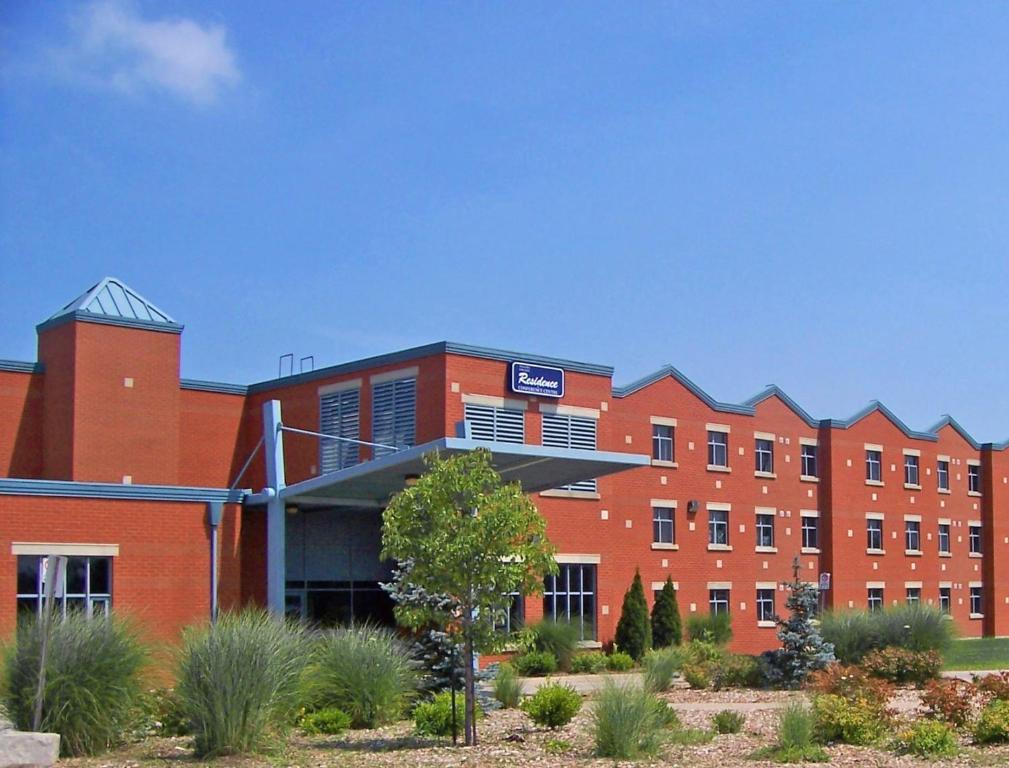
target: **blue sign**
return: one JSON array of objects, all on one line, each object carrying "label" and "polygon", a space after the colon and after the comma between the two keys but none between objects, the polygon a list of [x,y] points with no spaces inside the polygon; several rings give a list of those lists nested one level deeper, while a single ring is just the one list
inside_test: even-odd
[{"label": "blue sign", "polygon": [[524,394],[561,398],[564,394],[564,370],[559,368],[517,362],[513,362],[511,366],[511,388],[513,392]]}]

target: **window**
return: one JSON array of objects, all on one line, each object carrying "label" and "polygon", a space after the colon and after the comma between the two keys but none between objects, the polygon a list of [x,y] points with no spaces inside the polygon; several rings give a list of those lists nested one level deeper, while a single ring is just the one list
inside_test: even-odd
[{"label": "window", "polygon": [[982,554],[981,526],[980,525],[969,525],[969,552],[973,554]]},{"label": "window", "polygon": [[883,588],[868,588],[867,593],[867,605],[869,611],[880,611],[883,607]]},{"label": "window", "polygon": [[502,606],[500,610],[495,612],[495,630],[502,634],[509,635],[521,629],[524,623],[524,597],[519,591],[505,595],[506,601]]},{"label": "window", "polygon": [[774,444],[771,439],[755,439],[755,471],[766,473],[773,473],[773,452]]},{"label": "window", "polygon": [[320,394],[320,432],[347,440],[332,440],[320,439],[320,465],[322,474],[358,464],[360,460],[359,445],[349,441],[360,439],[360,391],[356,388],[335,392]]},{"label": "window", "polygon": [[943,554],[950,554],[950,525],[947,523],[940,523],[938,526],[938,551]]},{"label": "window", "polygon": [[756,546],[761,547],[774,547],[774,515],[766,513],[756,514]]},{"label": "window", "polygon": [[[592,418],[551,413],[542,413],[542,446],[590,450],[596,450],[597,420]],[[597,490],[596,479],[590,479],[563,486],[563,490],[581,491],[593,493]]]},{"label": "window", "polygon": [[939,609],[944,614],[950,614],[951,610],[951,588],[947,586],[941,586],[939,589]]},{"label": "window", "polygon": [[545,580],[544,603],[544,616],[550,619],[570,622],[579,629],[579,640],[595,640],[596,600],[596,566],[592,564],[560,564],[557,576],[547,576]]},{"label": "window", "polygon": [[724,510],[709,510],[709,545],[728,545],[728,511]]},{"label": "window", "polygon": [[724,432],[708,430],[708,464],[711,466],[728,467],[728,434]]},{"label": "window", "polygon": [[652,458],[659,461],[673,462],[675,454],[674,447],[674,427],[669,425],[652,424]]},{"label": "window", "polygon": [[670,544],[675,544],[675,532],[674,509],[667,507],[653,507],[653,543]]},{"label": "window", "polygon": [[883,535],[882,531],[883,525],[883,521],[879,519],[870,519],[866,521],[867,529],[867,548],[871,550],[882,550]]},{"label": "window", "polygon": [[[82,611],[88,617],[108,615],[111,602],[112,557],[68,557],[63,587],[64,597],[56,598],[55,609],[64,617],[68,611]],[[17,611],[19,615],[40,613],[44,593],[45,557],[34,555],[18,555],[17,560]]]},{"label": "window", "polygon": [[877,450],[866,450],[866,481],[881,482],[881,452]]},{"label": "window", "polygon": [[774,605],[775,599],[775,590],[771,589],[757,589],[756,594],[756,604],[757,620],[760,622],[771,622],[775,621],[775,609]]},{"label": "window", "polygon": [[818,518],[804,515],[801,519],[801,524],[802,548],[811,549],[819,549],[818,528]]},{"label": "window", "polygon": [[[411,447],[415,445],[416,397],[416,379],[411,378],[374,384],[372,392],[372,442],[401,449]],[[374,452],[375,458],[394,452],[392,448],[376,448]]]},{"label": "window", "polygon": [[981,466],[974,464],[968,465],[968,491],[971,493],[981,493]]},{"label": "window", "polygon": [[937,485],[938,489],[947,491],[950,489],[949,480],[949,460],[939,460],[937,463],[937,469],[936,473],[937,479]]},{"label": "window", "polygon": [[709,589],[709,607],[711,615],[725,614],[729,613],[729,589]]},{"label": "window", "polygon": [[464,408],[464,416],[469,428],[469,435],[473,440],[502,442],[520,444],[525,442],[524,423],[524,410],[483,405],[471,403],[465,403]]},{"label": "window", "polygon": [[970,613],[973,615],[979,615],[983,614],[982,595],[982,588],[979,586],[970,586]]},{"label": "window", "polygon": [[906,587],[906,601],[908,605],[916,605],[920,603],[920,597],[921,589],[917,587]]},{"label": "window", "polygon": [[800,450],[801,475],[805,477],[818,477],[817,456],[818,450],[818,446],[814,445],[802,444]]},{"label": "window", "polygon": [[904,455],[904,483],[908,485],[919,486],[919,457],[915,455]]},{"label": "window", "polygon": [[908,551],[920,551],[920,521],[905,520],[905,549]]}]

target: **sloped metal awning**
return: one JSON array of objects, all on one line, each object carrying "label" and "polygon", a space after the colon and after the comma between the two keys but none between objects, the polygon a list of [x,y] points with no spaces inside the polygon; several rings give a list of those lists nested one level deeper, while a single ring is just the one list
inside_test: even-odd
[{"label": "sloped metal awning", "polygon": [[650,464],[650,457],[641,454],[546,447],[534,445],[479,441],[467,438],[446,437],[340,470],[324,474],[283,488],[279,493],[285,503],[306,506],[384,507],[390,498],[404,488],[408,476],[422,474],[426,468],[423,457],[436,452],[445,457],[482,448],[491,451],[493,465],[505,481],[519,481],[526,493],[537,492]]}]

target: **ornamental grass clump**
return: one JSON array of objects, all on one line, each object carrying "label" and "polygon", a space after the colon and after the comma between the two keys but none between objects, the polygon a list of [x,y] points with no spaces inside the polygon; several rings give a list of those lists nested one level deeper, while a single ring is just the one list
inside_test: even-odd
[{"label": "ornamental grass clump", "polygon": [[828,612],[822,616],[820,630],[824,639],[833,644],[835,656],[839,661],[849,664],[859,663],[870,651],[897,646],[914,652],[935,651],[941,653],[948,648],[954,638],[955,631],[952,623],[934,606],[914,604],[896,606],[877,611],[850,611]]},{"label": "ornamental grass clump", "polygon": [[557,661],[557,669],[564,672],[570,671],[572,660],[577,650],[580,637],[579,628],[575,625],[566,621],[544,620],[531,627],[532,643],[534,650],[551,654]]},{"label": "ornamental grass clump", "polygon": [[651,692],[663,692],[669,689],[675,676],[681,665],[682,657],[678,649],[668,648],[649,652],[644,658],[643,662],[644,674],[644,687]]},{"label": "ornamental grass clump", "polygon": [[511,664],[504,663],[499,666],[493,681],[493,691],[494,697],[505,709],[517,707],[521,698],[522,686],[515,669]]},{"label": "ornamental grass clump", "polygon": [[808,706],[800,702],[792,702],[781,711],[779,717],[776,743],[757,752],[754,757],[758,759],[767,759],[780,763],[828,762],[828,754],[814,742],[814,732],[815,724],[813,715]]},{"label": "ornamental grass clump", "polygon": [[349,714],[352,728],[373,728],[390,723],[400,718],[416,692],[418,676],[408,649],[391,630],[370,625],[365,625],[353,628],[342,628],[325,632],[317,640],[306,678],[305,697],[312,708],[336,707]]},{"label": "ornamental grass clump", "polygon": [[[60,733],[60,753],[65,756],[92,755],[122,743],[135,728],[141,715],[142,669],[147,660],[147,654],[130,624],[114,616],[104,619],[89,619],[77,612],[70,612],[64,619],[57,618],[50,623],[41,727],[42,731]],[[16,729],[32,731],[39,669],[41,641],[45,630],[42,622],[31,620],[19,624],[14,645],[7,650],[3,684],[3,705]]]},{"label": "ornamental grass clump", "polygon": [[261,610],[248,610],[243,612],[222,614],[215,625],[187,630],[184,634],[176,691],[190,724],[197,756],[212,756],[263,751],[281,742],[294,718],[299,702],[299,686],[308,653],[305,633],[299,626],[280,620]]},{"label": "ornamental grass clump", "polygon": [[642,688],[628,684],[619,685],[608,679],[596,700],[592,715],[595,749],[596,756],[616,759],[631,760],[656,754],[661,744],[664,725],[660,707],[669,708],[652,694]]}]

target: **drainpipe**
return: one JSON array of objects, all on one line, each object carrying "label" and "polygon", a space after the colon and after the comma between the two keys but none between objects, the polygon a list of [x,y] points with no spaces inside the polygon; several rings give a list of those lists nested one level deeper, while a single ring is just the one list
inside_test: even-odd
[{"label": "drainpipe", "polygon": [[218,596],[219,588],[218,563],[218,530],[222,518],[223,502],[207,502],[207,520],[210,527],[210,619],[212,624],[216,622],[219,610]]}]

